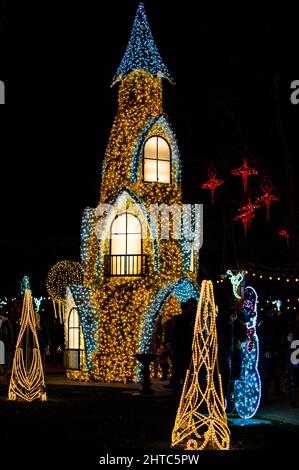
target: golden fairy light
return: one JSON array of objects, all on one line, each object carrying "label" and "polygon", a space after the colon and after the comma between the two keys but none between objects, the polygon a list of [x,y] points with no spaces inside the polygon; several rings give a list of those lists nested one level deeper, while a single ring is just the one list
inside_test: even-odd
[{"label": "golden fairy light", "polygon": [[54,309],[55,317],[59,319],[62,324],[64,315],[64,306],[66,291],[67,286],[71,284],[78,284],[82,283],[83,279],[83,271],[82,266],[79,262],[67,260],[65,260],[56,263],[49,271],[46,281],[46,286],[48,293],[52,300]]},{"label": "golden fairy light", "polygon": [[43,368],[38,339],[37,334],[37,329],[36,318],[32,300],[31,291],[27,288],[25,292],[21,319],[21,323],[19,335],[17,341],[8,396],[8,400],[20,400],[30,402],[37,399],[43,401],[47,400]]},{"label": "golden fairy light", "polygon": [[230,443],[230,432],[228,427],[221,381],[217,360],[218,348],[216,325],[216,312],[212,282],[204,280],[202,283],[195,324],[192,351],[192,360],[191,365],[187,372],[172,435],[172,447],[182,447],[188,450],[198,450],[209,449],[228,450]]}]

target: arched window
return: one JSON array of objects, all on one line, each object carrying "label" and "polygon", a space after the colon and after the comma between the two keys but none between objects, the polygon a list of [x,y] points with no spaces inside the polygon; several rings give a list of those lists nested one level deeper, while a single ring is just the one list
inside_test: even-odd
[{"label": "arched window", "polygon": [[75,350],[80,350],[81,348],[81,344],[80,338],[81,340],[80,329],[80,321],[78,313],[76,308],[72,308],[69,315],[68,322],[68,349]]},{"label": "arched window", "polygon": [[144,267],[142,251],[142,226],[137,216],[129,213],[124,213],[117,216],[114,220],[111,225],[110,250],[110,256],[107,257],[106,274],[113,276],[122,275],[139,275],[143,274],[143,267]]},{"label": "arched window", "polygon": [[82,329],[77,309],[73,307],[70,312],[68,317],[67,332],[67,348],[64,352],[64,365],[66,369],[79,370],[81,369],[83,363],[84,349],[83,341],[82,336]]},{"label": "arched window", "polygon": [[145,143],[144,148],[144,164],[143,168],[144,180],[146,182],[150,182],[171,183],[171,152],[170,147],[168,143],[164,138],[157,136],[153,136],[148,139]]}]

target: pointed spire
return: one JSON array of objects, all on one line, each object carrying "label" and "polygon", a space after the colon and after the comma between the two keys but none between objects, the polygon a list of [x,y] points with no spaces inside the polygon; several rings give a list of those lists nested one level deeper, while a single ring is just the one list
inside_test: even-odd
[{"label": "pointed spire", "polygon": [[149,72],[154,75],[161,76],[173,83],[173,79],[162,59],[157,48],[150,29],[146,15],[144,5],[143,3],[139,3],[132,30],[130,39],[127,48],[117,71],[113,78],[112,85],[123,78],[131,71],[139,69],[142,69]]}]

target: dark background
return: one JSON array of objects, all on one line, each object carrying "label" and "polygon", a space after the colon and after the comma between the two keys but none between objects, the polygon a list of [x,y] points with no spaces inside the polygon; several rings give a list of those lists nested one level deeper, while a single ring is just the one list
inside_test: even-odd
[{"label": "dark background", "polygon": [[[144,1],[152,31],[162,57],[177,82],[175,87],[165,81],[165,109],[176,131],[182,156],[185,202],[204,202],[204,244],[201,254],[201,276],[216,276],[227,267],[235,268],[250,263],[275,268],[296,269],[298,265],[298,204],[299,106],[290,104],[290,83],[298,78],[298,20],[292,10],[284,10],[274,5],[266,12],[246,6],[232,12],[213,7],[213,11],[205,11],[199,2]],[[27,4],[21,7],[8,18],[7,1],[1,1],[1,48],[0,79],[6,82],[6,107],[1,110],[0,150],[1,160],[0,295],[14,294],[19,288],[20,277],[28,272],[36,295],[44,292],[44,281],[50,267],[61,259],[79,259],[81,211],[87,206],[96,206],[99,197],[101,165],[117,104],[117,85],[110,90],[110,83],[126,47],[138,1],[125,1],[70,2]],[[246,148],[254,157],[254,164],[261,172],[268,171],[275,187],[282,197],[281,203],[273,205],[271,224],[267,226],[264,212],[260,211],[254,220],[252,231],[245,241],[242,224],[232,222],[242,198],[241,180],[230,176],[231,169],[240,165],[242,154]],[[212,211],[208,192],[201,191],[200,186],[207,178],[206,173],[210,161],[214,161],[220,175],[227,181],[216,193],[216,205]],[[276,234],[280,227],[286,227],[291,234],[290,247]],[[255,195],[260,188],[257,181],[250,188]]]}]

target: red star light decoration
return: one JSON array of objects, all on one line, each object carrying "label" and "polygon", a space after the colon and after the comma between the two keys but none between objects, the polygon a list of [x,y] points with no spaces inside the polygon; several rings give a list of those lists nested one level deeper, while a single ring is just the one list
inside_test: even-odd
[{"label": "red star light decoration", "polygon": [[266,211],[266,219],[269,224],[270,221],[270,210],[271,202],[278,202],[280,199],[280,197],[273,194],[271,194],[273,187],[271,180],[267,177],[264,177],[261,184],[261,189],[264,194],[256,199],[256,203],[265,205]]},{"label": "red star light decoration", "polygon": [[203,189],[209,189],[211,192],[211,199],[212,207],[214,204],[215,194],[215,190],[216,188],[224,183],[224,180],[220,179],[217,179],[217,174],[216,170],[214,166],[210,166],[207,172],[208,176],[209,176],[209,180],[201,185],[202,190]]},{"label": "red star light decoration", "polygon": [[254,176],[258,175],[258,171],[254,168],[249,166],[245,157],[243,160],[243,164],[241,167],[231,170],[232,175],[237,176],[242,176],[243,186],[245,195],[247,194],[248,182],[248,176]]},{"label": "red star light decoration", "polygon": [[240,208],[238,209],[239,213],[234,219],[236,221],[242,221],[244,228],[245,237],[246,237],[248,232],[251,228],[251,224],[252,220],[255,216],[254,211],[260,207],[258,204],[253,204],[249,196],[247,203],[242,203]]}]

